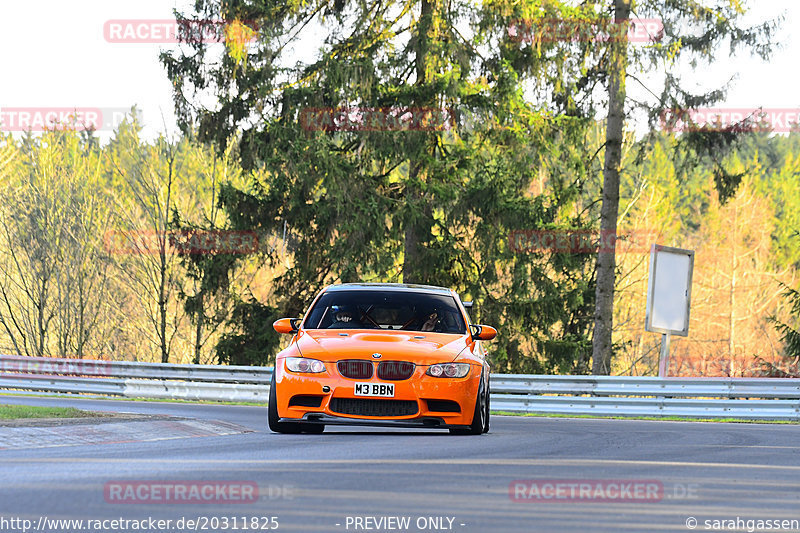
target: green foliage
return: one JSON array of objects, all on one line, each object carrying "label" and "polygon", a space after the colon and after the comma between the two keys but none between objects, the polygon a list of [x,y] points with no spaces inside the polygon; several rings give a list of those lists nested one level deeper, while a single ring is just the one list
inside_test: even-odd
[{"label": "green foliage", "polygon": [[[580,26],[606,19],[616,4],[605,0],[574,2],[490,0],[484,3],[387,0],[368,5],[361,2],[219,2],[198,0],[195,17],[225,19],[241,30],[241,21],[252,21],[259,38],[247,46],[231,42],[219,61],[209,62],[204,43],[186,43],[191,51],[161,55],[173,85],[182,128],[223,151],[234,138],[244,168],[253,172],[249,186],[222,185],[219,203],[233,229],[254,230],[263,235],[281,235],[290,243],[291,265],[275,280],[273,304],[286,315],[296,316],[323,285],[339,281],[371,280],[433,283],[453,287],[477,301],[481,320],[491,321],[507,333],[495,344],[501,368],[515,371],[586,372],[595,280],[594,260],[589,254],[515,253],[506,243],[512,230],[562,230],[594,227],[597,216],[599,156],[602,146],[594,118],[606,103],[597,97],[617,66],[609,52],[620,47],[593,39],[556,39],[537,30],[555,19]],[[693,95],[676,74],[680,58],[695,65],[710,62],[724,44],[766,56],[774,22],[744,28],[739,3],[707,5],[693,1],[641,0],[633,5],[637,17],[662,19],[665,33],[648,45],[626,47],[631,73],[665,69],[663,90],[650,92],[656,101],[634,103],[654,122],[663,112],[711,105],[725,97],[723,88]],[[638,144],[629,164],[640,165],[651,147],[663,145],[656,165],[674,169],[668,178],[699,199],[690,209],[672,197],[676,217],[701,219],[705,195],[697,186],[713,184],[723,200],[733,195],[744,173],[723,165],[726,155],[740,148],[741,130],[691,133],[678,138],[654,135]],[[330,119],[308,122],[308,111],[349,109],[453,111],[451,127],[426,129],[336,128]],[[194,94],[214,95],[214,108],[198,108]],[[284,259],[265,251],[267,263],[276,268]],[[299,62],[293,55],[302,36],[305,53]],[[522,36],[508,30],[522,21]],[[235,260],[222,268],[240,268]],[[219,271],[209,279],[225,278]]]},{"label": "green foliage", "polygon": [[[532,30],[556,19],[580,25],[606,19],[613,2],[597,0],[583,3],[493,0],[484,3],[386,0],[370,5],[359,2],[220,2],[198,0],[194,17],[224,19],[241,29],[241,20],[258,27],[258,38],[248,46],[230,45],[219,61],[209,63],[204,43],[186,43],[191,51],[161,55],[173,85],[181,127],[222,150],[239,134],[237,148],[244,168],[255,172],[248,187],[223,185],[219,199],[233,229],[255,230],[264,235],[288,235],[293,265],[275,280],[275,304],[285,315],[296,316],[321,287],[331,282],[363,280],[422,282],[452,286],[478,302],[482,320],[492,321],[508,334],[495,344],[501,368],[522,371],[584,372],[588,364],[587,345],[594,301],[594,260],[589,254],[515,254],[506,244],[512,230],[593,228],[597,218],[599,136],[594,136],[596,111],[606,105],[596,97],[610,73],[609,44],[592,39],[556,39]],[[724,97],[722,89],[692,95],[674,72],[678,57],[708,63],[725,43],[764,55],[774,24],[741,28],[742,9],[730,3],[707,7],[695,1],[636,1],[636,16],[662,19],[665,35],[648,45],[628,47],[633,70],[667,69],[663,91],[643,106],[652,122],[666,110],[710,105]],[[328,118],[319,128],[307,120],[309,110],[354,109],[450,110],[455,118],[450,128],[391,131],[370,128],[337,130]],[[736,146],[739,131],[726,135],[686,135],[678,141],[663,139],[670,157],[682,148],[676,177],[685,178],[701,163],[711,168],[715,185],[724,199],[735,191],[740,178],[717,161]],[[198,108],[194,94],[214,94],[214,108]],[[305,53],[300,61],[291,56],[302,37]],[[508,29],[522,21],[522,34],[514,38]],[[283,259],[267,252],[266,261],[276,267]],[[645,151],[653,144],[648,139],[639,145]]]},{"label": "green foliage", "polygon": [[[260,235],[286,235],[292,265],[274,281],[274,304],[286,317],[299,315],[319,289],[328,283],[354,281],[411,281],[450,286],[476,301],[477,317],[502,328],[495,352],[501,370],[585,372],[593,290],[593,258],[588,254],[519,254],[508,248],[511,230],[591,228],[592,212],[583,202],[581,191],[594,169],[585,131],[594,126],[580,96],[590,90],[580,65],[597,47],[595,43],[546,42],[524,47],[509,36],[508,29],[514,19],[553,16],[588,16],[592,8],[575,8],[552,2],[517,5],[492,1],[479,8],[473,2],[389,1],[372,6],[357,2],[321,3],[196,2],[196,17],[256,22],[260,37],[249,47],[247,59],[226,57],[214,65],[206,62],[206,46],[191,42],[192,53],[161,55],[173,84],[183,129],[222,149],[239,130],[237,149],[244,167],[253,173],[248,186],[222,185],[219,201],[232,229],[257,231]],[[308,111],[341,109],[410,110],[414,113],[453,113],[444,127],[391,130],[367,127],[354,130],[309,127]],[[291,64],[287,55],[299,30],[316,57]],[[189,98],[198,91],[214,93],[218,106],[199,110]],[[534,100],[520,88],[528,83],[545,96]],[[267,264],[276,268],[283,258],[265,251]],[[530,191],[536,180],[542,190]]]},{"label": "green foliage", "polygon": [[[151,311],[159,299],[146,270],[130,269],[132,260],[147,265],[156,257],[110,253],[105,232],[126,229],[150,231],[153,226],[142,207],[159,205],[158,188],[142,197],[146,183],[158,183],[171,153],[175,153],[176,186],[167,225],[170,230],[229,228],[257,229],[264,238],[260,255],[224,254],[177,254],[172,265],[168,323],[174,330],[171,361],[194,361],[199,338],[201,362],[269,365],[281,341],[270,325],[277,318],[301,313],[321,282],[308,282],[292,270],[306,272],[332,264],[330,280],[398,279],[402,253],[401,235],[387,223],[402,198],[388,193],[406,178],[406,161],[386,181],[385,190],[351,190],[344,171],[333,170],[300,195],[292,192],[309,184],[292,173],[255,172],[243,177],[232,151],[221,155],[187,137],[172,143],[140,140],[135,122],[125,123],[105,148],[72,132],[53,132],[37,137],[0,139],[0,192],[3,198],[2,296],[11,304],[0,314],[13,333],[14,323],[37,326],[38,305],[44,310],[41,332],[48,342],[38,350],[33,328],[16,335],[18,349],[5,327],[2,332],[3,349],[73,357],[82,353],[118,359],[158,360],[160,348]],[[597,162],[586,156],[597,151],[603,127],[573,119],[554,124],[532,120],[524,127],[497,127],[496,122],[472,122],[468,132],[441,134],[455,168],[435,170],[441,179],[429,188],[436,199],[428,253],[435,258],[437,282],[457,288],[466,299],[476,300],[473,320],[498,326],[501,335],[489,346],[498,372],[579,373],[588,371],[589,331],[594,303],[592,254],[516,253],[508,245],[511,230],[581,228],[593,225],[592,203],[598,197]],[[712,164],[699,164],[680,177],[676,136],[664,133],[637,159],[634,149],[625,153],[620,221],[629,228],[636,216],[649,215],[667,240],[695,239],[715,224]],[[781,136],[751,132],[720,162],[734,171],[749,169],[748,184],[768,208],[750,214],[760,224],[776,212],[769,256],[758,265],[766,272],[776,263],[789,281],[798,264],[799,195],[796,185],[800,134]],[[327,153],[341,139],[332,135],[305,135],[303,143],[316,142],[317,156],[294,153],[285,159],[303,169],[316,166],[326,172],[343,160]],[[791,316],[775,323],[782,335],[789,368],[797,356],[798,291],[786,291]],[[276,250],[290,251],[284,294],[261,277],[243,284],[240,272],[262,274],[285,259]],[[48,276],[48,299],[27,301],[20,283]],[[615,339],[619,345],[636,343],[630,331],[621,330]],[[239,210],[220,209],[221,196],[232,195]],[[786,371],[764,362],[764,375],[785,376]],[[650,205],[641,198],[655,189],[659,195]],[[699,241],[706,250],[719,249],[720,242]],[[299,222],[292,224],[276,213],[289,213]],[[87,320],[80,330],[74,326],[81,313]],[[126,176],[142,177],[129,186]],[[327,244],[342,246],[333,255]],[[22,259],[16,267],[10,252]]]},{"label": "green foliage", "polygon": [[796,369],[797,361],[800,361],[800,291],[796,290],[784,285],[785,290],[784,295],[790,305],[791,313],[794,323],[784,323],[773,318],[772,320],[777,330],[781,333],[785,347],[786,359],[793,360]]},{"label": "green foliage", "polygon": [[[774,36],[781,20],[769,20],[748,26],[744,20],[749,11],[742,2],[698,2],[694,0],[678,0],[665,3],[660,0],[642,0],[634,2],[636,15],[642,18],[655,18],[663,23],[664,31],[662,37],[649,45],[629,47],[633,68],[639,80],[644,72],[658,72],[665,81],[660,89],[646,88],[652,97],[649,102],[637,102],[633,105],[647,113],[652,135],[660,129],[670,130],[679,119],[688,119],[687,110],[710,108],[724,100],[731,82],[700,93],[692,92],[680,74],[688,64],[693,71],[710,64],[723,53],[732,56],[743,51],[767,60],[775,44]],[[687,178],[698,164],[711,168],[714,185],[723,204],[734,195],[745,173],[732,171],[724,163],[725,158],[742,147],[743,138],[758,130],[758,124],[754,117],[747,117],[739,123],[696,128],[692,128],[680,136],[674,153],[679,176]]]},{"label": "green foliage", "polygon": [[230,319],[230,324],[233,329],[223,335],[216,347],[216,354],[219,362],[224,364],[257,366],[274,364],[274,354],[280,342],[279,336],[270,325],[280,316],[275,308],[263,305],[256,300],[249,301],[239,301],[234,304]]},{"label": "green foliage", "polygon": [[74,130],[45,132],[41,137],[26,136],[18,144],[10,137],[0,145],[0,172],[7,176],[0,190],[0,232],[0,326],[16,353],[31,355],[83,356],[87,351],[96,351],[100,316],[104,315],[109,261],[102,249],[102,231],[109,220],[108,195],[101,187],[101,155],[96,145],[81,138]]}]

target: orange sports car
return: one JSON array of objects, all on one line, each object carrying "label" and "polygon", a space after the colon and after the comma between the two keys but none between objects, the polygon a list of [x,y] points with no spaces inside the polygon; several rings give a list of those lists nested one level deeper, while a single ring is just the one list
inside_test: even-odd
[{"label": "orange sports car", "polygon": [[366,283],[328,286],[317,296],[303,319],[280,319],[274,323],[275,331],[292,335],[290,345],[278,354],[272,378],[268,408],[268,423],[272,431],[282,433],[321,433],[327,425],[335,424],[449,429],[451,433],[476,435],[489,431],[489,365],[481,342],[493,339],[497,332],[491,326],[471,325],[466,305],[453,290],[434,286]]}]

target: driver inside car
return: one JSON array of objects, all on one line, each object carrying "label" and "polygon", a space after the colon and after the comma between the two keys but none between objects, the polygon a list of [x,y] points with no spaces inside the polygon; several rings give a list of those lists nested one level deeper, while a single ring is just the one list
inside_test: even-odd
[{"label": "driver inside car", "polygon": [[355,326],[352,316],[350,312],[344,310],[340,310],[335,312],[334,317],[334,321],[329,327],[329,329],[351,328]]},{"label": "driver inside car", "polygon": [[430,313],[429,313],[425,321],[419,330],[429,332],[434,331],[439,322],[438,311],[434,310]]}]

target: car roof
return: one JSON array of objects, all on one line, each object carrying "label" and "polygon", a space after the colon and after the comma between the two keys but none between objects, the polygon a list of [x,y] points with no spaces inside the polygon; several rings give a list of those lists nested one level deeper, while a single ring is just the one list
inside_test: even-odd
[{"label": "car roof", "polygon": [[376,290],[416,292],[424,292],[433,294],[452,295],[452,290],[444,287],[416,284],[384,283],[345,283],[343,284],[329,285],[325,291]]}]

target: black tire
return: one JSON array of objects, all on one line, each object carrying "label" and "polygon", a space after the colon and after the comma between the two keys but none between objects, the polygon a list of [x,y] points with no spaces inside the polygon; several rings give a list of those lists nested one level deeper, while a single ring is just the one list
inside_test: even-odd
[{"label": "black tire", "polygon": [[484,433],[488,433],[490,429],[490,392],[488,389],[486,393],[485,410],[485,419],[483,431]]},{"label": "black tire", "polygon": [[270,385],[270,392],[268,406],[268,425],[270,430],[277,433],[292,434],[296,434],[302,432],[302,424],[298,423],[284,422],[280,422],[277,408],[276,385],[274,371],[273,373]]},{"label": "black tire", "polygon": [[488,430],[488,396],[484,390],[482,375],[481,378],[481,383],[476,400],[472,423],[468,428],[449,428],[450,434],[461,435],[480,435]]}]

